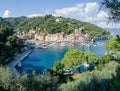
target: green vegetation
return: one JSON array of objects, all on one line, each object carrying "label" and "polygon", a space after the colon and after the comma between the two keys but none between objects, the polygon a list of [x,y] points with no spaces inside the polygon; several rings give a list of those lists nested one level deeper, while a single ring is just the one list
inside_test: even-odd
[{"label": "green vegetation", "polygon": [[[60,87],[60,91],[119,91],[120,89],[119,90],[119,86],[118,84],[120,84],[120,80],[118,80],[119,79],[119,75],[117,75],[118,73],[115,71],[118,70],[117,67],[120,66],[118,63],[114,62],[111,62],[105,66],[101,71],[97,70],[90,72],[85,73],[77,80],[71,82],[65,83],[67,84],[62,84]],[[110,84],[113,82],[110,82],[114,79],[115,79],[117,80],[113,80],[115,81],[115,83],[114,85]],[[114,74],[115,77],[113,78],[112,78]],[[117,86],[118,88],[113,88]],[[118,76],[116,78],[116,75]],[[120,72],[120,69],[119,70]],[[117,81],[117,83],[116,82]]]},{"label": "green vegetation", "polygon": [[89,63],[92,62],[96,62],[98,58],[96,54],[91,52],[85,52],[86,61]]},{"label": "green vegetation", "polygon": [[106,49],[109,51],[116,52],[120,51],[120,37],[118,36],[114,38],[111,38],[106,44]]},{"label": "green vegetation", "polygon": [[74,50],[70,50],[65,54],[63,59],[62,60],[63,67],[66,69],[79,67],[85,60],[85,57],[83,52],[76,49],[72,49]]},{"label": "green vegetation", "polygon": [[117,59],[120,60],[120,53],[117,53],[116,56]]},{"label": "green vegetation", "polygon": [[112,58],[111,55],[107,54],[108,55],[105,55],[97,60],[95,69],[100,70],[107,64],[111,61]]},{"label": "green vegetation", "polygon": [[73,50],[70,50],[65,54],[63,60],[62,58],[62,62],[64,69],[75,68],[79,68],[81,64],[88,62],[86,63],[95,62],[96,62],[97,58],[97,56],[93,53],[89,52],[85,52],[85,53],[81,51],[76,49],[71,49]]},{"label": "green vegetation", "polygon": [[82,28],[82,33],[87,33],[93,36],[94,37],[107,37],[110,33],[108,31],[101,28],[93,24],[91,24],[87,22],[83,22],[73,19],[61,17],[57,17],[50,15],[44,15],[46,16],[37,17],[29,18],[25,17],[9,18],[4,18],[6,19],[0,18],[1,19],[0,23],[6,25],[22,32],[25,31],[23,32],[27,32],[32,29],[34,29],[38,31],[36,32],[47,34],[47,33],[52,34],[62,32],[66,33],[64,34],[69,34],[74,32],[74,30],[82,27],[83,29]]},{"label": "green vegetation", "polygon": [[56,61],[54,64],[54,66],[53,71],[57,73],[58,74],[62,74],[62,67],[63,69],[61,62],[60,61]]},{"label": "green vegetation", "polygon": [[2,67],[0,67],[0,91],[7,91],[5,90],[10,91],[57,91],[58,83],[57,77],[48,75],[31,76],[24,75],[19,77],[13,77],[13,76],[10,71],[9,69]]},{"label": "green vegetation", "polygon": [[9,58],[13,57],[16,51],[19,51],[21,47],[20,44],[19,40],[14,34],[11,28],[10,28],[6,26],[0,25],[0,64],[5,64],[6,63],[5,59],[8,59],[9,62],[10,59]]}]

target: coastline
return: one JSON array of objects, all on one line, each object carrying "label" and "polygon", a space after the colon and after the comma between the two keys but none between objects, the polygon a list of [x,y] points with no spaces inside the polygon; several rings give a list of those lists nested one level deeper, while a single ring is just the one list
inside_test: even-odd
[{"label": "coastline", "polygon": [[6,65],[6,67],[8,67],[12,72],[14,76],[20,76],[20,74],[15,67],[15,66],[21,62],[27,57],[28,57],[31,52],[32,54],[32,50],[27,50],[29,51],[26,51],[21,54],[16,55],[13,61]]}]

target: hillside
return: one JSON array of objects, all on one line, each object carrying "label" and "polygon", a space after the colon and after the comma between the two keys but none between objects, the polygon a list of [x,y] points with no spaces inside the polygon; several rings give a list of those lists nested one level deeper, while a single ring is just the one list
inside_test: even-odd
[{"label": "hillside", "polygon": [[67,18],[61,17],[57,17],[50,15],[44,15],[46,16],[37,17],[29,18],[22,16],[24,17],[20,17],[12,18],[14,17],[8,18],[0,18],[1,20],[0,19],[0,24],[4,24],[15,29],[19,28],[20,31],[23,31],[27,32],[31,29],[37,29],[35,28],[39,29],[39,32],[52,34],[61,32],[65,32],[65,34],[69,34],[73,32],[74,30],[74,29],[78,28],[83,27],[82,32],[83,33],[87,33],[93,36],[98,37],[103,37],[110,34],[109,33],[109,32],[93,24],[91,24],[87,22],[82,22],[78,20]]}]

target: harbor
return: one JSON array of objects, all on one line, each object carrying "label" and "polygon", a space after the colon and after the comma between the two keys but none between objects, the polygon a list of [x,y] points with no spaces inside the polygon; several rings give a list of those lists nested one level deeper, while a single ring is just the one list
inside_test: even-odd
[{"label": "harbor", "polygon": [[27,50],[29,51],[26,51],[21,54],[16,55],[13,61],[6,65],[9,69],[10,67],[10,69],[14,76],[20,76],[20,74],[16,68],[16,66],[17,66],[21,67],[21,63],[25,58],[29,56],[30,53],[32,53],[32,50]]}]

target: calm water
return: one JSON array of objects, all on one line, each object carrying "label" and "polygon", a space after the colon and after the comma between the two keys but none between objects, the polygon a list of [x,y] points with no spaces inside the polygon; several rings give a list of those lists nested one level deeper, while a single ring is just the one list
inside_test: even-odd
[{"label": "calm water", "polygon": [[[97,39],[95,43],[93,45],[89,46],[85,46],[75,45],[75,47],[68,47],[54,46],[50,47],[47,49],[37,49],[33,50],[33,51],[22,63],[22,65],[20,71],[23,72],[31,73],[32,70],[36,70],[37,72],[41,73],[45,70],[49,68],[52,68],[54,64],[55,61],[61,60],[64,56],[65,53],[70,49],[76,48],[78,49],[86,52],[87,51],[93,52],[99,56],[103,56],[104,55],[106,51],[105,46],[105,42],[109,40],[107,39]],[[119,28],[116,33],[111,30],[114,35],[118,34],[118,32]]]}]

